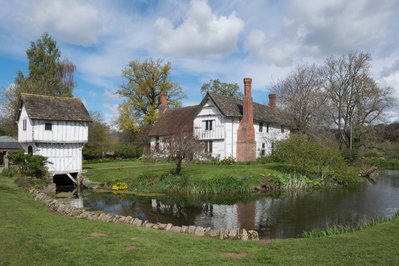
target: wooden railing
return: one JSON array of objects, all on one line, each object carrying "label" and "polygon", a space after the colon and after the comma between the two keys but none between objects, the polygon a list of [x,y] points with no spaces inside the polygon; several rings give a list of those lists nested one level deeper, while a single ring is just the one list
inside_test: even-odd
[{"label": "wooden railing", "polygon": [[206,130],[202,128],[194,128],[194,134],[197,138],[201,140],[218,139],[224,139],[225,135],[225,132],[223,124],[222,126],[217,126],[212,130]]}]

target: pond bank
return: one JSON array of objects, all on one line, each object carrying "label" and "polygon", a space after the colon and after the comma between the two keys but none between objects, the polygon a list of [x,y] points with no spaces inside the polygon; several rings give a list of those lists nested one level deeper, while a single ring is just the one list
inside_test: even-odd
[{"label": "pond bank", "polygon": [[[178,234],[115,223],[107,223],[73,218],[51,213],[48,209],[38,202],[16,185],[12,179],[0,176],[0,261],[5,265],[129,265],[133,263],[139,265],[266,265],[348,265],[399,265],[399,252],[396,248],[399,244],[399,218],[359,231],[336,236],[313,239],[297,239],[265,241],[235,241],[193,236],[189,234]],[[244,254],[239,259],[222,256],[226,254]]]},{"label": "pond bank", "polygon": [[238,230],[233,229],[229,230],[228,229],[220,230],[214,230],[209,227],[205,228],[200,226],[175,226],[170,223],[166,224],[162,223],[151,223],[146,220],[142,220],[138,218],[133,218],[132,216],[114,215],[101,212],[93,212],[82,209],[78,209],[64,204],[36,189],[32,187],[27,188],[27,190],[34,198],[36,200],[47,206],[47,208],[54,212],[58,213],[62,215],[70,216],[82,219],[92,220],[113,223],[120,223],[132,225],[138,227],[142,227],[150,229],[162,230],[174,232],[191,234],[197,236],[217,237],[221,239],[230,239],[253,240],[259,240],[259,234],[254,230],[248,230],[244,229]]},{"label": "pond bank", "polygon": [[103,211],[108,213],[135,217],[154,223],[171,223],[175,225],[193,225],[205,227],[210,226],[214,229],[252,229],[258,231],[260,239],[265,239],[303,237],[304,232],[309,232],[313,230],[326,230],[333,226],[349,228],[355,228],[368,222],[378,220],[384,217],[392,217],[399,209],[399,171],[388,171],[380,173],[375,183],[365,182],[352,187],[320,190],[303,190],[287,192],[275,191],[267,193],[241,194],[217,194],[197,195],[165,194],[139,195],[128,192],[102,192],[86,190],[82,195],[82,204],[88,209],[95,211]]},{"label": "pond bank", "polygon": [[[169,194],[248,194],[273,190],[279,190],[283,191],[294,190],[299,190],[309,188],[335,187],[339,186],[338,181],[328,178],[310,178],[306,176],[298,174],[290,174],[285,171],[285,166],[278,163],[270,163],[264,164],[260,162],[253,162],[249,164],[244,164],[238,163],[230,165],[206,164],[204,163],[200,164],[188,163],[184,164],[182,172],[180,176],[176,176],[172,174],[175,165],[168,163],[149,163],[133,161],[131,162],[115,162],[91,164],[85,164],[86,171],[85,177],[92,181],[104,184],[104,188],[111,189],[113,185],[119,182],[126,183],[129,191],[136,192],[166,193]],[[360,182],[363,180],[359,176],[349,182]]]}]

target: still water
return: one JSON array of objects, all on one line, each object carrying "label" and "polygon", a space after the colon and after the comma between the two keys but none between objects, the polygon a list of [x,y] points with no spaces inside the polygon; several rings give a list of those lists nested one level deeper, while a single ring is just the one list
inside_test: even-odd
[{"label": "still water", "polygon": [[120,195],[109,193],[85,192],[83,198],[83,207],[93,210],[101,210],[107,213],[123,215],[128,215],[152,222],[171,223],[175,225],[193,225],[218,229],[233,229],[244,228],[248,230],[253,229],[257,230],[261,238],[267,239],[301,237],[304,231],[309,231],[316,228],[323,229],[328,225],[347,225],[354,226],[362,222],[375,218],[392,216],[399,211],[399,171],[385,171],[378,176],[376,185],[367,182],[352,188],[284,194],[270,194],[254,197],[242,197],[236,196],[224,197],[220,196],[214,197],[172,197],[168,196],[152,197],[128,195]]}]

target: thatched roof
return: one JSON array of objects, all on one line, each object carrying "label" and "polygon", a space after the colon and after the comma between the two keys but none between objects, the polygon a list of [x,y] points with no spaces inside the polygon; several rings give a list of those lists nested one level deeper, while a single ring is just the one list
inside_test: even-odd
[{"label": "thatched roof", "polygon": [[[92,120],[87,110],[82,102],[79,98],[67,97],[61,97],[49,96],[30,94],[22,93],[20,103],[20,109],[24,105],[30,119],[43,120],[73,121],[82,121],[91,122]],[[17,121],[19,119],[20,111],[19,109],[17,117]]]},{"label": "thatched roof", "polygon": [[153,127],[150,131],[148,135],[151,136],[168,136],[176,134],[182,132],[182,131],[187,132],[193,132],[193,123],[194,115],[197,111],[198,105],[194,106],[190,106],[181,108],[173,109],[168,109],[164,112],[159,120]]}]

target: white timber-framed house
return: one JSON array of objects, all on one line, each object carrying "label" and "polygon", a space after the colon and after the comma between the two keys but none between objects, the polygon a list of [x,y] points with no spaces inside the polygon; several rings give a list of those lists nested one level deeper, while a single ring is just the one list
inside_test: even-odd
[{"label": "white timber-framed house", "polygon": [[167,109],[167,97],[166,93],[162,93],[161,98],[161,105],[159,111],[159,120],[149,132],[150,146],[151,153],[157,153],[163,145],[163,138],[174,134],[183,127],[187,130],[192,131],[195,137],[204,144],[204,152],[209,155],[215,158],[223,159],[227,157],[232,157],[239,161],[252,161],[263,156],[271,155],[274,143],[288,138],[290,133],[289,123],[283,118],[283,114],[279,111],[276,105],[276,95],[272,94],[269,95],[269,104],[265,105],[253,102],[251,91],[252,78],[244,78],[244,95],[243,99],[211,93],[207,93],[199,105],[185,107],[174,109]]},{"label": "white timber-framed house", "polygon": [[48,158],[49,163],[47,164],[48,170],[52,175],[55,183],[61,180],[66,176],[75,183],[78,176],[82,171],[82,150],[84,145],[88,140],[88,125],[92,120],[88,112],[83,103],[80,99],[71,97],[59,97],[30,94],[22,93],[16,120],[18,127],[18,141],[26,153],[34,155],[41,155]]}]

